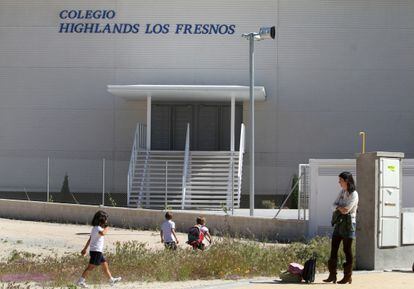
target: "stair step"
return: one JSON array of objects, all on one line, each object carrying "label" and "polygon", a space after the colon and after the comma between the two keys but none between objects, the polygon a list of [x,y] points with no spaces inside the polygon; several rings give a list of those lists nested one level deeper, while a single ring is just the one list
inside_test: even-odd
[{"label": "stair step", "polygon": [[[165,190],[156,190],[154,191],[143,191],[143,195],[145,195],[145,193],[151,193],[151,195],[165,195]],[[174,193],[178,194],[181,194],[182,191],[180,190],[181,191],[168,190],[168,194],[172,194]]]},{"label": "stair step", "polygon": [[217,200],[225,200],[230,199],[231,201],[231,196],[229,199],[227,196],[223,195],[221,196],[214,196],[214,200],[212,200],[211,196],[191,196],[186,197],[186,199],[187,201],[192,200],[208,200],[213,202]]},{"label": "stair step", "polygon": [[[213,204],[215,203],[219,205],[224,204],[228,201],[227,200],[223,200],[221,199],[216,201],[214,200],[197,200],[192,204]],[[231,199],[230,198],[229,203],[231,203]]]},{"label": "stair step", "polygon": [[[212,155],[230,155],[231,153],[231,151],[191,151],[190,153],[192,156],[197,155],[197,156]],[[238,151],[235,151],[232,153],[237,154],[238,154]]]},{"label": "stair step", "polygon": [[[205,173],[206,172],[210,172],[214,173],[216,172],[225,173],[229,173],[231,168],[225,167],[190,167],[190,172],[201,172]],[[236,169],[232,170],[235,171],[236,171]]]},{"label": "stair step", "polygon": [[227,191],[227,186],[213,186],[201,185],[199,186],[187,186],[187,190],[198,191],[202,190],[203,191],[207,190],[208,192],[209,190],[216,191],[218,190]]},{"label": "stair step", "polygon": [[229,179],[229,177],[225,176],[227,177],[193,177],[189,178],[191,183],[206,182],[227,182]]},{"label": "stair step", "polygon": [[[166,186],[164,185],[153,185],[149,184],[151,185],[146,185],[140,186],[142,185],[136,185],[132,187],[135,188],[139,191],[161,191],[165,191]],[[167,186],[168,191],[177,191],[182,190],[182,186],[180,185],[170,185],[172,186]]]},{"label": "stair step", "polygon": [[229,182],[226,180],[227,181],[221,180],[216,180],[213,178],[209,180],[197,180],[191,179],[189,180],[191,181],[187,182],[187,186],[192,185],[224,185],[228,185]]},{"label": "stair step", "polygon": [[[229,174],[227,173],[214,173],[214,174],[206,172],[191,172],[190,177],[190,178],[197,177],[229,177]],[[236,178],[238,177],[236,176],[235,176]]]},{"label": "stair step", "polygon": [[[210,196],[219,195],[227,195],[227,191],[203,191],[191,190],[187,190],[186,192],[186,196],[195,195],[205,195],[207,196],[212,195]],[[236,189],[235,191],[234,189],[233,194],[236,195],[237,193]]]},{"label": "stair step", "polygon": [[[154,202],[161,203],[165,203],[165,198],[161,196],[157,196],[152,198],[148,198],[152,204],[153,201]],[[174,203],[181,203],[182,201],[182,199],[180,198],[167,198],[167,202]],[[142,197],[141,202],[143,202],[147,201],[147,198],[143,198]]]},{"label": "stair step", "polygon": [[137,162],[139,163],[136,163],[136,167],[134,168],[144,170],[150,168],[160,168],[164,170],[165,170],[166,166],[169,169],[181,169],[182,172],[182,170],[184,165],[182,162],[181,164],[177,163],[168,163],[168,165],[165,164],[165,162],[155,163],[149,163],[145,164],[141,163]]},{"label": "stair step", "polygon": [[[136,156],[135,161],[135,165],[131,189],[129,197],[129,206],[136,207],[140,199],[140,207],[161,209],[165,208],[166,188],[167,185],[167,202],[169,207],[181,209],[182,193],[182,179],[184,168],[185,151],[139,151]],[[239,176],[238,178],[239,156],[239,152],[219,151],[215,152],[207,151],[191,151],[189,157],[187,184],[187,200],[185,206],[187,208],[218,209],[230,202],[228,199],[229,180],[231,177],[231,172],[233,169],[233,186],[230,194],[235,207],[239,206],[238,198]],[[166,184],[166,165],[168,170],[168,176]]]},{"label": "stair step", "polygon": [[[231,159],[230,158],[226,159],[195,159],[193,158],[188,161],[191,163],[198,163],[203,164],[214,163],[221,164],[226,163],[230,164],[231,163]],[[234,163],[238,162],[238,159],[233,159],[233,161]]]},{"label": "stair step", "polygon": [[[182,198],[181,194],[177,195],[170,195],[170,193],[167,197],[168,200],[181,200]],[[155,195],[151,196],[150,200],[153,199],[165,199],[165,195]],[[138,200],[140,199],[139,196],[131,196],[130,200]],[[145,200],[147,199],[146,196],[142,196],[141,200]]]}]

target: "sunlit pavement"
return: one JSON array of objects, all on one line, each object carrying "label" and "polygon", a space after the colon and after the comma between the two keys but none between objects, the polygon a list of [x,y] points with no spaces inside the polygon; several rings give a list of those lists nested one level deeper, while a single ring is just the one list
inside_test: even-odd
[{"label": "sunlit pavement", "polygon": [[[312,289],[323,288],[323,289],[336,288],[343,286],[347,288],[376,289],[414,289],[414,273],[409,270],[401,270],[397,272],[380,272],[358,271],[354,273],[352,284],[340,285],[342,284],[324,283],[322,280],[326,278],[329,274],[318,274],[314,283],[310,284],[303,283],[299,284],[297,283],[291,284],[281,283],[277,278],[257,279],[248,281],[246,280],[217,286],[205,287],[203,288],[210,288],[225,289],[229,288],[233,289],[235,288],[240,289],[249,288],[247,289],[260,288],[298,288],[298,286],[311,286]],[[341,273],[338,274],[339,279],[343,278]]]}]

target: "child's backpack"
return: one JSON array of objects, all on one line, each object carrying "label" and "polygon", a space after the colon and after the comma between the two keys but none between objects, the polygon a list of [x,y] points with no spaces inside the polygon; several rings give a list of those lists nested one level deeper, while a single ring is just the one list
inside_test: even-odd
[{"label": "child's backpack", "polygon": [[202,243],[204,238],[204,234],[201,231],[199,226],[194,226],[190,228],[188,234],[188,239],[187,244],[191,245],[194,249],[197,249]]},{"label": "child's backpack", "polygon": [[304,267],[300,264],[296,263],[290,263],[288,267],[288,269],[287,271],[293,274],[301,276],[303,275],[303,271]]},{"label": "child's backpack", "polygon": [[300,275],[294,274],[288,271],[285,271],[280,273],[279,277],[283,283],[301,283],[302,279],[302,278]]},{"label": "child's backpack", "polygon": [[314,282],[315,278],[316,264],[316,258],[312,257],[312,258],[308,260],[305,262],[302,276],[303,280],[307,283],[311,283]]}]

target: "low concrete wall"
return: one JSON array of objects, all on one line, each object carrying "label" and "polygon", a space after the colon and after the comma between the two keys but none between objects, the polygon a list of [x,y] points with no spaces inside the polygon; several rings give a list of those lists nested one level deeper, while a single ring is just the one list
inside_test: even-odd
[{"label": "low concrete wall", "polygon": [[[251,238],[262,240],[283,241],[294,241],[303,240],[306,235],[307,221],[299,220],[281,220],[264,218],[233,216],[206,215],[208,226],[214,235],[226,235]],[[85,224],[90,223],[94,213],[101,207],[88,205],[82,205],[28,201],[0,199],[0,217],[23,220],[41,221],[45,221],[67,223],[78,223]],[[164,219],[164,212],[156,210],[137,209],[110,207],[102,207],[110,216],[110,224],[117,227],[131,228],[150,229],[158,228]],[[184,211],[173,211],[173,219],[176,223],[177,231],[185,232],[193,225],[198,214]]]}]

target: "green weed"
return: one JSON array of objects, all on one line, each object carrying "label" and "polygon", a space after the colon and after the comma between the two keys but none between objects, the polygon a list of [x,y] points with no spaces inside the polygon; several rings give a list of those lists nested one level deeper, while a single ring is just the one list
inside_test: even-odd
[{"label": "green weed", "polygon": [[[281,271],[286,270],[290,262],[304,263],[307,259],[313,256],[317,258],[317,271],[326,271],[326,263],[329,257],[330,249],[330,238],[316,238],[306,243],[294,243],[283,245],[258,243],[253,241],[243,241],[226,238],[220,239],[216,238],[216,242],[205,251],[194,251],[190,249],[178,249],[177,251],[148,249],[145,244],[133,241],[122,243],[117,243],[114,251],[104,254],[109,262],[111,271],[114,276],[122,276],[124,281],[176,281],[202,279],[234,279],[258,276],[278,276]],[[62,257],[40,257],[36,255],[13,251],[7,262],[0,263],[0,277],[6,274],[43,274],[49,278],[44,285],[51,286],[67,286],[76,281],[87,264],[88,259],[77,254],[69,254]],[[94,270],[88,278],[88,283],[97,284],[107,282],[99,268]],[[339,263],[343,263],[344,257],[341,251]]]}]

